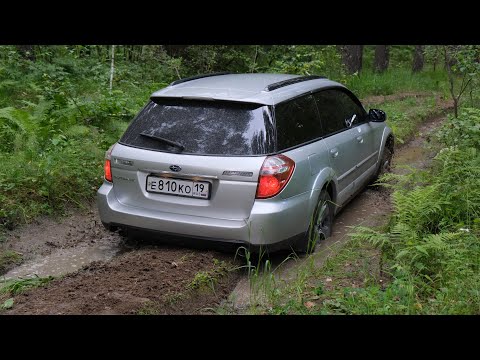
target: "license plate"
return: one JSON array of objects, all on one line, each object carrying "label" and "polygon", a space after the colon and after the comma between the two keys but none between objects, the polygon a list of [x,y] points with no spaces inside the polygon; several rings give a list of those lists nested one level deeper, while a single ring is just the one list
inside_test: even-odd
[{"label": "license plate", "polygon": [[210,199],[210,183],[205,181],[198,181],[152,176],[147,176],[146,187],[146,191],[149,192],[181,196],[205,199]]}]

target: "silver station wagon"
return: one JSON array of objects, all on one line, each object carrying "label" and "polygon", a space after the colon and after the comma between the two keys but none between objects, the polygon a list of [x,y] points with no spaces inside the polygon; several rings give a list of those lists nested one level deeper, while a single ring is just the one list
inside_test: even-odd
[{"label": "silver station wagon", "polygon": [[122,137],[106,153],[104,182],[96,196],[102,223],[111,230],[118,228],[153,231],[176,236],[241,244],[255,250],[263,247],[269,249],[290,248],[301,253],[312,250],[317,240],[331,236],[334,215],[355,195],[390,166],[394,140],[391,129],[385,124],[386,115],[382,110],[372,109],[367,113],[358,99],[342,85],[322,77],[275,74],[219,74],[203,75],[176,81],[169,86],[152,94],[150,100],[134,119]]}]

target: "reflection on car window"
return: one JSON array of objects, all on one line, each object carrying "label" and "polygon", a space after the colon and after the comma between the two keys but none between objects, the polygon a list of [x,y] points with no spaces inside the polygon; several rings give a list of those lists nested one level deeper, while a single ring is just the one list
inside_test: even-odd
[{"label": "reflection on car window", "polygon": [[209,101],[174,99],[158,99],[149,102],[133,121],[119,143],[155,150],[176,152],[178,150],[169,145],[144,136],[140,136],[141,132],[162,137],[182,144],[185,148],[184,153],[215,155],[256,155],[274,152],[274,136],[273,123],[268,107],[260,104],[253,104],[218,101],[213,102]]},{"label": "reflection on car window", "polygon": [[320,137],[322,136],[321,126],[312,96],[308,95],[280,104],[275,107],[275,116],[277,127],[277,133],[278,149],[280,150],[292,147]]},{"label": "reflection on car window", "polygon": [[342,91],[334,89],[331,89],[318,92],[313,95],[315,99],[323,126],[326,134],[331,134],[346,128],[348,123],[351,122],[354,124],[360,123],[364,121],[364,111],[349,95]]}]

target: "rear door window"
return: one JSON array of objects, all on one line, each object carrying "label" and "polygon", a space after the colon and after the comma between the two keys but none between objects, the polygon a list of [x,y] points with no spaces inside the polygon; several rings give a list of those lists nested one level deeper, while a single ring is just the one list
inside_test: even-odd
[{"label": "rear door window", "polygon": [[279,104],[275,108],[275,117],[277,128],[277,133],[278,149],[281,150],[293,147],[321,137],[322,133],[321,125],[312,95],[307,95]]},{"label": "rear door window", "polygon": [[159,98],[149,102],[140,112],[133,121],[120,140],[121,144],[152,150],[168,152],[180,152],[179,147],[153,138],[160,137],[175,142],[185,147],[182,153],[205,155],[260,155],[274,152],[275,142],[275,134],[270,109],[266,105],[236,102],[191,100]]},{"label": "rear door window", "polygon": [[313,95],[315,99],[323,126],[326,134],[332,134],[343,130],[347,128],[347,121],[354,120],[353,125],[365,122],[365,110],[355,102],[346,92],[336,89],[330,89],[318,92]]}]

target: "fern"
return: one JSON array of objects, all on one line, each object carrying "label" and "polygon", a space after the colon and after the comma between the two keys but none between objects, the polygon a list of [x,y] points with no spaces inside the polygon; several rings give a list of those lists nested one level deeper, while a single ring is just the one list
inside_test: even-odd
[{"label": "fern", "polygon": [[3,125],[10,135],[4,140],[5,142],[6,151],[9,152],[15,151],[21,149],[33,149],[37,147],[37,137],[39,133],[39,125],[35,122],[33,117],[27,112],[23,110],[12,108],[14,107],[8,107],[0,109],[0,125],[3,119]]},{"label": "fern", "polygon": [[360,241],[366,241],[374,246],[378,248],[382,248],[386,247],[389,243],[389,239],[388,235],[367,227],[359,226],[354,228],[354,233],[350,234],[351,238]]}]

